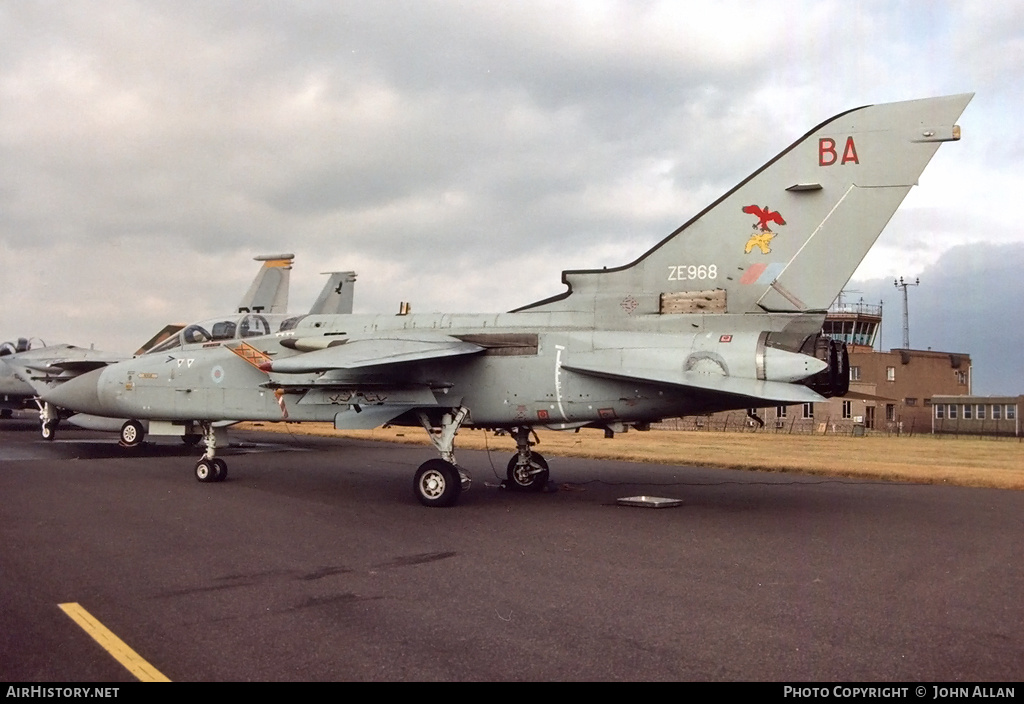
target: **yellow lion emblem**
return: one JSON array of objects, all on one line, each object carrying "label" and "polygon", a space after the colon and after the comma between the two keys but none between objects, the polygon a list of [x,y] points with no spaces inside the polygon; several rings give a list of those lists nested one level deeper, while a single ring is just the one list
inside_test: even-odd
[{"label": "yellow lion emblem", "polygon": [[775,236],[774,232],[768,230],[752,235],[746,244],[744,252],[748,255],[754,247],[758,247],[763,254],[771,253],[770,242]]}]

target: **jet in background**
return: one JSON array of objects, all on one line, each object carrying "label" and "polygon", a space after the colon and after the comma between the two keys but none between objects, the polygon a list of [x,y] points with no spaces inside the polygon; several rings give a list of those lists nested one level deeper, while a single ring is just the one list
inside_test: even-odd
[{"label": "jet in background", "polygon": [[856,108],[821,123],[635,261],[613,269],[563,271],[564,292],[503,314],[311,315],[276,325],[268,336],[190,342],[85,374],[44,395],[45,400],[84,412],[160,419],[202,434],[206,450],[194,469],[199,481],[222,481],[228,468],[217,455],[217,421],[331,421],[339,429],[370,428],[385,424],[423,426],[441,457],[421,464],[412,481],[415,497],[426,506],[452,506],[470,482],[468,472],[456,463],[453,439],[461,426],[508,430],[518,445],[507,466],[508,486],[529,490],[543,488],[550,477],[547,461],[531,449],[530,434],[535,426],[563,429],[598,426],[610,433],[670,418],[735,409],[813,402],[844,395],[850,386],[846,346],[821,334],[826,312],[942,143],[961,138],[956,121],[973,96],[968,94]]},{"label": "jet in background", "polygon": [[[144,353],[156,357],[176,354],[180,349],[196,346],[205,347],[229,344],[245,345],[246,340],[272,334],[276,331],[290,329],[304,317],[282,313],[244,313],[201,321],[182,327],[180,331]],[[114,430],[119,427],[121,445],[132,447],[141,444],[147,435],[180,435],[187,444],[197,443],[202,437],[189,426],[152,416],[126,420],[107,418],[86,414],[78,414],[70,420],[81,427],[99,430]],[[351,271],[327,272],[330,277],[307,315],[333,314],[351,314],[356,274]],[[216,423],[222,445],[227,442],[225,429],[238,421],[225,418]]]},{"label": "jet in background", "polygon": [[342,272],[323,272],[323,275],[328,275],[329,279],[315,301],[310,310],[310,314],[352,314],[354,302],[354,287],[356,279],[356,271],[344,271]]},{"label": "jet in background", "polygon": [[[238,340],[268,334],[274,326],[288,325],[285,321],[297,319],[279,310],[282,303],[287,304],[290,271],[294,254],[256,256],[255,261],[264,262],[248,292],[239,304],[237,313],[187,325],[169,325],[138,350],[135,355],[164,352],[184,344],[220,342],[227,340]],[[104,354],[65,345],[41,349],[36,355],[12,360],[12,365],[20,369],[22,377],[33,385],[35,393],[42,394],[82,373],[126,358],[112,358]],[[143,419],[107,417],[95,414],[77,413],[67,417],[68,422],[85,429],[114,432],[119,432],[121,444],[131,448],[142,443],[148,435],[180,435],[186,444],[194,444],[200,439],[199,435],[182,431],[182,427]],[[312,307],[310,313],[352,313],[356,273],[352,271],[326,272],[330,277]],[[59,407],[44,402],[40,411],[43,439],[52,440],[61,416]],[[230,425],[232,421],[223,421],[220,426]]]},{"label": "jet in background", "polygon": [[[88,371],[129,358],[123,355],[116,355],[66,344],[60,344],[26,351],[5,360],[7,366],[22,383],[31,388],[33,398],[55,386]],[[254,261],[263,262],[248,290],[238,305],[238,311],[263,311],[283,313],[286,309],[294,253],[255,256]],[[70,422],[86,429],[109,430],[122,429],[122,442],[129,445],[138,444],[144,438],[135,431],[143,424],[117,419],[99,419],[76,414],[70,417]],[[42,438],[53,441],[62,416],[60,408],[52,404],[38,403]],[[172,324],[166,326],[144,344],[135,354],[141,354],[176,334],[185,326]],[[185,442],[194,443],[198,438],[185,437]]]},{"label": "jet in background", "polygon": [[30,350],[32,346],[30,340],[26,338],[18,338],[17,340],[0,343],[0,418],[6,419],[12,417],[14,411],[34,406],[35,390],[31,385],[24,381],[15,373],[15,369],[4,361],[6,357],[26,352]]},{"label": "jet in background", "polygon": [[263,313],[282,314],[287,312],[291,270],[295,254],[293,253],[257,255],[253,260],[264,262],[256,277],[243,297],[237,308],[238,313]]}]

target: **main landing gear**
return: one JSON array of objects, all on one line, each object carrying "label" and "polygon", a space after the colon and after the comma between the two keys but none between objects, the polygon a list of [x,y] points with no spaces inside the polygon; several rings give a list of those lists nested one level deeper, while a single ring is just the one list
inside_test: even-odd
[{"label": "main landing gear", "polygon": [[521,491],[542,491],[548,486],[549,472],[547,462],[540,453],[532,452],[531,448],[535,443],[528,441],[533,429],[526,427],[518,427],[513,429],[512,434],[516,441],[517,447],[517,453],[510,458],[507,467],[507,480],[506,487]]},{"label": "main landing gear", "polygon": [[201,441],[205,443],[206,450],[203,456],[197,463],[195,469],[195,475],[197,480],[204,483],[211,482],[220,482],[225,480],[227,476],[227,465],[225,461],[215,456],[217,443],[217,433],[210,422],[204,422],[200,424],[203,432]]},{"label": "main landing gear", "polygon": [[[444,414],[439,425],[434,425],[425,412],[418,412],[418,418],[441,455],[440,459],[429,460],[421,465],[416,472],[413,487],[415,496],[420,503],[429,507],[445,507],[454,505],[463,491],[471,487],[471,478],[468,472],[457,464],[454,455],[454,437],[468,415],[468,408],[460,407]],[[532,430],[528,427],[518,427],[511,430],[517,445],[517,453],[512,456],[507,465],[507,481],[502,483],[504,487],[521,491],[542,491],[548,486],[549,474],[548,466],[543,456],[531,450],[534,443],[529,440]]]},{"label": "main landing gear", "polygon": [[468,408],[461,407],[454,410],[454,415],[450,411],[443,414],[440,425],[435,427],[426,412],[418,412],[418,417],[435,447],[441,455],[441,459],[430,460],[419,466],[414,479],[414,495],[423,505],[431,507],[446,507],[454,504],[463,490],[468,490],[471,486],[471,477],[468,472],[457,465],[454,454],[454,437],[469,413]]}]

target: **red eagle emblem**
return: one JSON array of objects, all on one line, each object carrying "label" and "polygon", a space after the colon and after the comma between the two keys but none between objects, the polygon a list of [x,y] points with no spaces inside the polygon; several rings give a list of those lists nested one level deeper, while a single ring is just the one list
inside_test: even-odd
[{"label": "red eagle emblem", "polygon": [[766,205],[763,209],[756,205],[750,205],[742,208],[742,212],[757,216],[759,221],[754,227],[767,232],[770,228],[770,223],[775,223],[779,225],[786,225],[785,221],[778,211],[770,211]]},{"label": "red eagle emblem", "polygon": [[758,248],[763,254],[771,253],[770,241],[775,237],[775,233],[770,229],[770,224],[775,223],[779,225],[786,225],[785,221],[779,212],[770,210],[767,205],[763,208],[756,205],[749,205],[742,208],[743,212],[758,217],[758,222],[752,226],[756,232],[749,239],[745,247],[745,253],[749,254],[754,248]]}]

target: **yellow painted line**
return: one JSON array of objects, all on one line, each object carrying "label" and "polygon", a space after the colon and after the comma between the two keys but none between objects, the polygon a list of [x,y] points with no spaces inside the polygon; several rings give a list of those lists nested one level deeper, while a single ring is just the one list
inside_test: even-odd
[{"label": "yellow painted line", "polygon": [[58,605],[61,609],[121,664],[139,680],[143,682],[170,682],[170,680],[151,665],[77,603],[66,603]]}]

